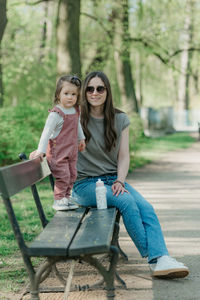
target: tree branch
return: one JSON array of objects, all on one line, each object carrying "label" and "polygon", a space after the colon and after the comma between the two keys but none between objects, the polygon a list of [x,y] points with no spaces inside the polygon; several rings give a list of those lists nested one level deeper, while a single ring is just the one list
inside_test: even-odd
[{"label": "tree branch", "polygon": [[32,6],[37,5],[43,2],[49,2],[54,0],[38,0],[34,2],[28,2],[28,0],[26,0],[25,3],[23,2],[24,3],[20,2],[15,2],[11,4],[13,6],[22,5],[26,4],[24,5],[28,5]]},{"label": "tree branch", "polygon": [[35,2],[30,3],[32,2],[28,3],[30,2],[26,1],[27,6],[28,5],[34,5],[32,6],[39,4],[43,2],[48,2],[53,0],[39,0]]},{"label": "tree branch", "polygon": [[83,15],[90,18],[94,20],[98,23],[99,23],[100,26],[102,26],[103,30],[107,33],[110,38],[112,38],[112,34],[111,34],[110,30],[109,30],[104,26],[103,21],[102,21],[97,17],[89,14],[85,12],[81,12],[81,15]]},{"label": "tree branch", "polygon": [[170,63],[171,59],[175,56],[179,54],[184,51],[200,51],[200,48],[196,47],[191,47],[187,49],[179,49],[175,50],[171,55],[166,49],[163,48],[159,45],[156,46],[161,48],[160,49],[166,54],[166,57],[164,57],[159,53],[156,51],[154,45],[153,45],[149,42],[143,38],[130,38],[130,41],[137,42],[138,42],[142,43],[145,47],[150,49],[154,55],[160,59],[162,63],[166,64]]},{"label": "tree branch", "polygon": [[200,51],[200,48],[196,47],[198,48],[192,47],[191,47],[187,49],[179,49],[175,51],[173,51],[175,52],[171,54],[170,57],[171,58],[184,51],[189,51],[187,52],[196,51]]}]

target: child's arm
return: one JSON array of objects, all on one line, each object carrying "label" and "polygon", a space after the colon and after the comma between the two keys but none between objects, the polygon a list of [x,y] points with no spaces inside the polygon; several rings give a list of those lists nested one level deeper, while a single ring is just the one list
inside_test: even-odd
[{"label": "child's arm", "polygon": [[29,159],[33,159],[37,157],[41,157],[40,158],[42,162],[44,155],[45,157],[45,153],[39,153],[38,150],[34,150],[34,151],[30,153],[29,158]]},{"label": "child's arm", "polygon": [[78,141],[80,141],[84,139],[85,139],[85,135],[84,135],[82,127],[80,122],[80,118],[79,116],[78,125]]},{"label": "child's arm", "polygon": [[47,119],[39,142],[38,149],[30,153],[29,158],[32,159],[39,156],[41,159],[42,160],[46,153],[46,151],[48,143],[49,140],[59,121],[59,116],[57,113],[53,112],[51,113],[50,113]]},{"label": "child's arm", "polygon": [[78,149],[80,152],[85,150],[86,145],[85,142],[85,138],[82,127],[80,122],[80,118],[79,116],[78,127]]},{"label": "child's arm", "polygon": [[79,141],[78,145],[78,149],[80,152],[84,151],[86,146],[85,141],[85,139],[83,139]]}]

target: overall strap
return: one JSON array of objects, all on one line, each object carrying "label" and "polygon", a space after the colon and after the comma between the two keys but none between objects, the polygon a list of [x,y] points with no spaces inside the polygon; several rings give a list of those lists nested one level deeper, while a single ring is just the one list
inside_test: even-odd
[{"label": "overall strap", "polygon": [[56,106],[52,109],[49,109],[48,112],[56,112],[62,116],[60,117],[63,117],[64,119],[65,115],[61,109]]},{"label": "overall strap", "polygon": [[79,117],[80,115],[80,107],[76,105],[75,107],[76,111],[78,114]]}]

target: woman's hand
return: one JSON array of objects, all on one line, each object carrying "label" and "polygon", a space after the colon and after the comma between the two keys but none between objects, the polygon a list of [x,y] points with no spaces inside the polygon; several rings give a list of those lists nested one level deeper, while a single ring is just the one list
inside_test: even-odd
[{"label": "woman's hand", "polygon": [[122,184],[121,182],[117,181],[113,183],[112,187],[113,195],[116,195],[117,196],[121,193],[123,196],[124,192],[129,193]]},{"label": "woman's hand", "polygon": [[31,152],[29,156],[29,159],[33,159],[37,157],[40,157],[40,160],[43,161],[43,157],[46,155],[44,153],[40,153],[36,150],[32,152]]}]

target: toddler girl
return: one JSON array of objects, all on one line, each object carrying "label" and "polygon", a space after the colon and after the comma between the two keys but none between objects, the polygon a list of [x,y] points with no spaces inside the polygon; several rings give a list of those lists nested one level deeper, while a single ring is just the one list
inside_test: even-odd
[{"label": "toddler girl", "polygon": [[56,210],[66,210],[79,208],[77,204],[73,203],[73,198],[70,196],[72,187],[77,175],[76,167],[78,150],[82,152],[85,148],[85,139],[80,122],[79,113],[80,92],[81,82],[78,77],[70,75],[63,75],[57,82],[54,101],[55,107],[49,111],[50,113],[47,119],[39,142],[38,149],[30,154],[31,159],[39,156],[42,158],[46,153],[47,160],[53,176],[55,178],[54,193],[54,201],[53,208]]}]

